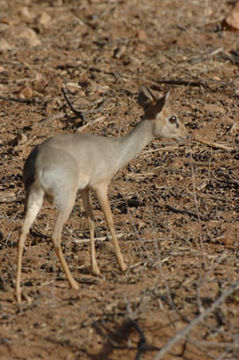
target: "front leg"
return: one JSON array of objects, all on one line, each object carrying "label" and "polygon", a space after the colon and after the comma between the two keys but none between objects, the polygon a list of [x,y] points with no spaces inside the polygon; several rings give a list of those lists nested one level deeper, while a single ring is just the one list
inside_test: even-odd
[{"label": "front leg", "polygon": [[109,227],[113,242],[117,259],[119,264],[122,271],[126,271],[127,267],[123,259],[123,258],[115,232],[113,218],[108,198],[107,191],[107,186],[101,184],[96,188],[94,190],[99,201],[102,209],[104,213],[107,223]]}]

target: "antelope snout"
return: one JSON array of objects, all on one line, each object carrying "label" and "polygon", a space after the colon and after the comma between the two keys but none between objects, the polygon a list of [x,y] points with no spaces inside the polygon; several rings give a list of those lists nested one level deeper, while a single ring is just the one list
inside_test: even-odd
[{"label": "antelope snout", "polygon": [[181,135],[176,138],[176,140],[180,141],[181,142],[185,142],[185,143],[190,141],[191,139],[191,134],[190,134],[186,132],[185,135]]}]

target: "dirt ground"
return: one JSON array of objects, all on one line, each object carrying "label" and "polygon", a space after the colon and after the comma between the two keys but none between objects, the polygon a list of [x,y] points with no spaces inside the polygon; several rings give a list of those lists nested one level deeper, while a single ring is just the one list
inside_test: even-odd
[{"label": "dirt ground", "polygon": [[[239,136],[238,119],[239,76],[239,33],[224,26],[223,21],[236,1],[190,0],[107,0],[58,1],[0,0],[0,102],[1,106],[0,161],[0,359],[96,359],[166,359],[202,360],[207,359],[239,359],[239,287],[230,288],[239,279],[239,204],[238,185]],[[92,197],[97,226],[96,237],[97,256],[102,276],[97,278],[90,273],[88,225],[78,198],[70,218],[64,227],[62,244],[65,257],[80,287],[79,291],[71,290],[54,252],[50,236],[57,212],[46,202],[33,226],[24,250],[22,283],[23,303],[17,306],[14,294],[17,246],[24,210],[24,191],[21,180],[24,161],[33,147],[48,137],[59,133],[78,132],[115,136],[126,134],[140,119],[142,111],[137,102],[137,92],[141,83],[150,86],[158,97],[171,88],[176,111],[192,136],[191,141],[183,144],[163,139],[155,140],[128,165],[115,176],[109,188],[109,195],[121,249],[128,268],[124,274],[119,270],[108,234],[108,229],[97,201]],[[74,108],[85,113],[85,122],[69,108],[62,94],[63,85]]]}]

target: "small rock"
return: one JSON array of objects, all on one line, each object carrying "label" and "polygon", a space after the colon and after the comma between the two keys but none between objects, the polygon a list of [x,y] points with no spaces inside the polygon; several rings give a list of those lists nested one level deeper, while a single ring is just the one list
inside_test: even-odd
[{"label": "small rock", "polygon": [[142,30],[139,30],[137,36],[140,41],[146,41],[147,39],[147,35],[144,30],[140,29]]},{"label": "small rock", "polygon": [[20,98],[29,99],[31,99],[33,95],[33,91],[31,87],[25,86],[27,87],[22,88],[19,93]]},{"label": "small rock", "polygon": [[114,49],[113,56],[114,58],[119,59],[122,57],[126,50],[126,46],[123,44]]},{"label": "small rock", "polygon": [[0,203],[7,203],[16,201],[16,194],[14,192],[10,192],[2,191],[0,193]]},{"label": "small rock", "polygon": [[26,5],[25,7],[21,8],[20,13],[20,15],[23,21],[27,22],[31,22],[33,18],[33,17],[30,13],[29,9]]},{"label": "small rock", "polygon": [[12,47],[6,40],[2,38],[0,41],[0,49],[1,51],[8,50],[12,49]]},{"label": "small rock", "polygon": [[33,29],[29,28],[25,28],[17,37],[19,38],[23,38],[26,39],[31,47],[35,47],[36,46],[41,45],[41,41],[38,37],[36,33]]},{"label": "small rock", "polygon": [[126,305],[125,301],[120,300],[118,303],[118,309],[121,310],[125,310],[126,309]]},{"label": "small rock", "polygon": [[8,142],[8,145],[13,146],[17,146],[23,144],[27,141],[27,137],[24,133],[20,133],[16,135],[13,139]]},{"label": "small rock", "polygon": [[227,17],[225,21],[226,21],[227,25],[234,29],[239,30],[239,2],[237,2],[235,6],[232,10]]}]

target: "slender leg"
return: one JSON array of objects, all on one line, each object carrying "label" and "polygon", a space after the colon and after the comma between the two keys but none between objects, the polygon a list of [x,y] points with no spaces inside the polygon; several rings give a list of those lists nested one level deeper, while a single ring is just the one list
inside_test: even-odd
[{"label": "slender leg", "polygon": [[17,302],[20,303],[21,301],[21,289],[20,284],[21,280],[22,260],[22,255],[25,241],[30,228],[36,218],[39,211],[42,205],[42,204],[44,193],[42,190],[34,191],[36,190],[32,189],[27,197],[26,210],[24,222],[22,228],[18,245],[17,266],[16,289],[16,294]]},{"label": "slender leg", "polygon": [[75,197],[68,202],[68,206],[62,211],[60,209],[55,225],[53,232],[52,237],[53,242],[55,251],[57,256],[66,275],[70,285],[73,289],[79,289],[79,285],[78,284],[73,277],[67,264],[64,258],[61,247],[61,235],[63,226],[69,216],[73,206]]},{"label": "slender leg", "polygon": [[118,262],[122,271],[124,271],[128,268],[124,262],[123,257],[121,253],[118,241],[116,235],[115,231],[114,226],[113,218],[109,202],[107,192],[107,187],[101,185],[94,189],[97,197],[100,203],[102,209],[105,215],[106,220],[109,227],[113,242]]},{"label": "slender leg", "polygon": [[86,213],[87,219],[88,219],[90,234],[90,250],[91,264],[92,272],[96,275],[100,275],[100,271],[97,263],[96,256],[95,246],[94,235],[94,219],[93,215],[92,208],[89,195],[89,190],[86,190],[82,192],[82,197],[83,203]]}]

